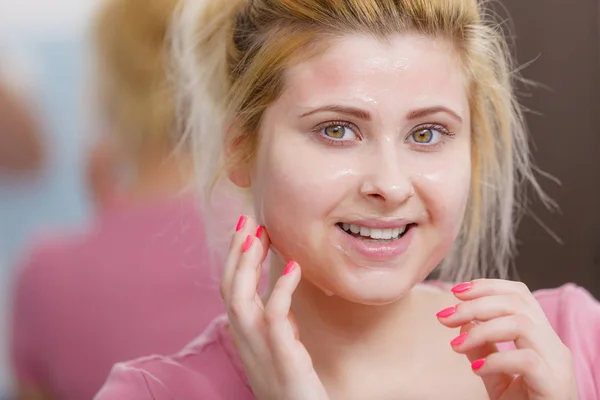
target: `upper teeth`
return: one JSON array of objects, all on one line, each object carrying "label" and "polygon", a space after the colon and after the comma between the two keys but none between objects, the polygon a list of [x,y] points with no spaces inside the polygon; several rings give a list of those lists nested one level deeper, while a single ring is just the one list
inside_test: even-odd
[{"label": "upper teeth", "polygon": [[406,231],[406,226],[399,227],[391,229],[380,229],[364,227],[352,224],[343,223],[342,227],[345,231],[354,233],[364,237],[369,237],[373,239],[388,239],[397,238],[401,235]]}]

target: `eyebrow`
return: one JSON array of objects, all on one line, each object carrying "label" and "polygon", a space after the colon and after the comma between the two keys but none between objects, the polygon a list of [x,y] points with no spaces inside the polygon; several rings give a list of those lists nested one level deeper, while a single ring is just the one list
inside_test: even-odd
[{"label": "eyebrow", "polygon": [[301,115],[301,117],[305,117],[316,113],[323,112],[333,112],[337,113],[346,114],[363,120],[370,121],[372,120],[371,114],[365,110],[353,107],[337,105],[326,105],[307,112]]},{"label": "eyebrow", "polygon": [[[321,112],[334,112],[348,115],[367,121],[371,121],[373,116],[366,110],[349,106],[333,105],[324,105],[326,106],[319,107],[302,114],[301,117],[309,116]],[[454,119],[462,123],[462,119],[455,111],[443,106],[433,106],[424,108],[412,110],[407,114],[407,119],[412,120],[421,118],[438,113],[446,113]]]},{"label": "eyebrow", "polygon": [[410,120],[417,119],[428,116],[432,114],[441,113],[446,113],[454,119],[462,123],[462,119],[457,113],[450,109],[443,106],[435,106],[419,109],[413,110],[408,113],[407,118]]}]

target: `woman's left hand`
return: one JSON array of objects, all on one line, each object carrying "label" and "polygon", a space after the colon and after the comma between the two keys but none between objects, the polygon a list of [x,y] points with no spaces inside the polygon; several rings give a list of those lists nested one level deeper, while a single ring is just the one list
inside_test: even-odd
[{"label": "woman's left hand", "polygon": [[[438,313],[438,319],[444,325],[450,328],[461,327],[461,334],[450,343],[457,353],[465,354],[472,363],[472,370],[482,378],[491,400],[577,400],[577,393],[570,350],[564,345],[549,323],[542,309],[528,288],[522,283],[503,280],[492,280],[482,279],[458,285],[451,290],[461,303]],[[496,343],[514,342],[516,349],[499,352]]]}]

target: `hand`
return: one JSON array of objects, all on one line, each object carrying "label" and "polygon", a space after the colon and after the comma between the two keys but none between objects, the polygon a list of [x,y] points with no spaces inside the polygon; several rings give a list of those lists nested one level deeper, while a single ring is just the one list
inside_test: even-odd
[{"label": "hand", "polygon": [[[577,394],[570,351],[561,341],[549,323],[542,309],[528,288],[523,283],[500,280],[489,280],[481,279],[455,286],[452,290],[461,303],[438,313],[439,321],[444,325],[451,328],[461,327],[461,335],[450,343],[456,352],[466,355],[472,363],[472,370],[482,378],[491,400],[577,400]],[[496,343],[514,342],[516,350],[499,352]]]},{"label": "hand", "polygon": [[284,272],[275,285],[269,299],[265,306],[257,292],[261,271],[261,266],[266,256],[270,244],[267,232],[249,218],[242,216],[232,240],[221,286],[221,293],[226,305],[231,331],[244,365],[251,387],[258,400],[327,400],[328,396],[313,367],[311,358],[303,344],[299,341],[297,328],[290,310],[292,297],[301,277],[300,267],[294,262],[290,262]]}]

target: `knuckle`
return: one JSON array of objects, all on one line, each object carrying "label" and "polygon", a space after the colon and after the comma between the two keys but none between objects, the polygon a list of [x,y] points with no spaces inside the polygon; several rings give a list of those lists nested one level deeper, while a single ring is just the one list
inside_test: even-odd
[{"label": "knuckle", "polygon": [[229,305],[228,309],[231,316],[237,319],[238,319],[243,316],[243,311],[244,307],[242,302],[238,300],[233,300]]},{"label": "knuckle", "polygon": [[513,295],[502,296],[498,301],[498,308],[501,313],[507,315],[514,315],[521,308],[519,307],[520,301],[520,297]]},{"label": "knuckle", "polygon": [[224,300],[226,300],[227,296],[227,291],[226,286],[224,282],[221,282],[219,286],[219,290],[221,298]]},{"label": "knuckle", "polygon": [[273,307],[269,307],[265,309],[264,317],[265,325],[268,326],[272,326],[276,324],[281,318],[280,313]]},{"label": "knuckle", "polygon": [[520,295],[512,295],[508,298],[510,299],[505,305],[506,309],[504,311],[508,313],[514,314],[521,313],[525,310],[529,309],[529,304],[525,296],[518,294]]},{"label": "knuckle", "polygon": [[517,287],[520,293],[525,294],[529,294],[531,293],[529,288],[528,287],[525,283],[519,281],[519,282],[515,283],[517,284]]},{"label": "knuckle", "polygon": [[528,349],[527,350],[523,350],[522,359],[522,363],[524,370],[528,370],[533,371],[539,368],[540,368],[541,364],[540,359],[536,352],[532,350]]},{"label": "knuckle", "polygon": [[525,315],[518,315],[513,319],[515,326],[514,325],[515,329],[518,333],[523,333],[532,331],[535,327],[532,320],[527,316]]}]

